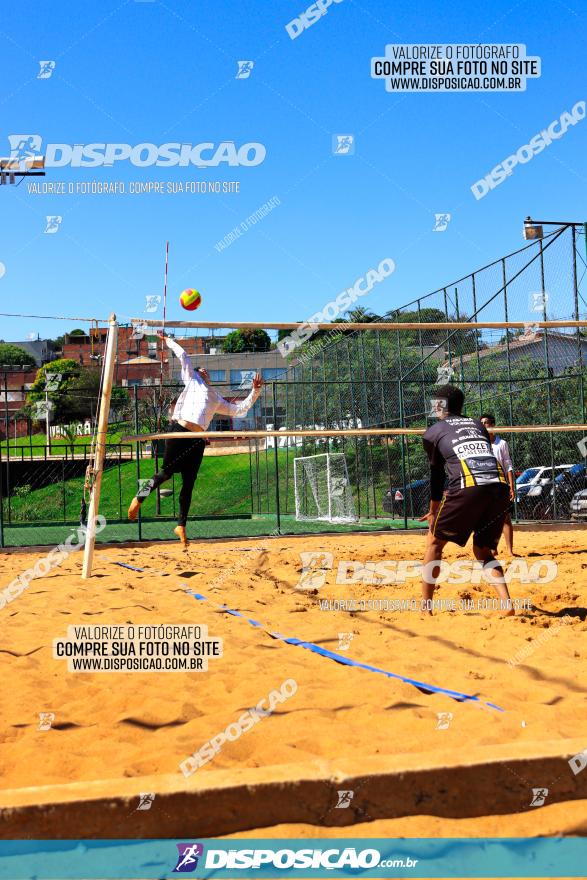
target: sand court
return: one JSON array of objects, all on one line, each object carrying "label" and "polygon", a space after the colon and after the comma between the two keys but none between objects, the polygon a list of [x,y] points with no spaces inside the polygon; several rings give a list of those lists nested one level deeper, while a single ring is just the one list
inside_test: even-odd
[{"label": "sand court", "polygon": [[[464,834],[482,834],[494,812],[532,813],[532,833],[550,833],[555,800],[569,827],[577,827],[585,785],[581,772],[573,773],[568,760],[587,747],[587,685],[582,674],[587,607],[586,555],[582,530],[517,533],[517,551],[528,562],[547,556],[558,566],[551,583],[510,583],[511,597],[527,600],[528,609],[507,620],[493,610],[440,611],[429,618],[408,609],[389,611],[390,602],[419,597],[418,579],[399,584],[336,583],[339,562],[377,563],[387,560],[419,560],[424,542],[420,535],[336,535],[192,543],[189,554],[174,545],[96,547],[92,581],[80,578],[80,554],[74,554],[44,577],[31,581],[27,589],[2,610],[4,672],[11,685],[1,693],[3,805],[17,808],[22,834],[36,834],[33,803],[87,803],[95,796],[129,804],[142,792],[168,792],[167,831],[176,833],[182,793],[189,794],[197,823],[198,792],[219,786],[234,791],[289,785],[287,797],[276,797],[270,819],[251,802],[248,829],[291,822],[297,811],[287,806],[307,771],[322,789],[307,788],[297,823],[316,826],[390,820],[402,824],[402,803],[377,789],[378,775],[407,774],[415,801],[405,804],[405,816],[422,816],[412,827],[414,835],[462,818]],[[201,628],[209,640],[222,640],[222,655],[208,657],[207,670],[67,671],[68,658],[53,658],[53,640],[65,638],[68,626],[154,630],[173,625],[180,634]],[[11,552],[0,557],[2,586],[43,556],[42,552]],[[486,584],[441,585],[438,596],[471,604],[493,595]],[[479,802],[474,793],[475,778],[495,779],[512,777],[510,795]],[[342,779],[366,779],[349,809],[336,809],[337,767]],[[332,553],[331,567],[303,573],[300,552]],[[461,766],[468,793],[455,813],[454,804]],[[535,787],[549,789],[543,806],[530,807]],[[430,686],[430,690],[385,676],[378,669]],[[296,685],[282,700],[272,697],[288,680]],[[467,559],[468,553],[452,546],[446,560]],[[335,661],[328,652],[375,670]],[[283,639],[299,640],[326,652],[320,653]],[[215,827],[218,835],[236,830],[229,824]],[[114,830],[101,820],[103,837]],[[468,696],[457,700],[443,691]],[[139,833],[130,827],[121,836]]]}]

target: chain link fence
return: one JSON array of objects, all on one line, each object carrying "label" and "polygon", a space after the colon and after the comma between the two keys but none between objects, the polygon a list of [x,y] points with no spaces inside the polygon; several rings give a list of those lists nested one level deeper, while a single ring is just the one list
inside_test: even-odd
[{"label": "chain link fence", "polygon": [[[535,320],[585,318],[585,236],[569,227],[383,316],[391,322],[524,321],[523,330],[414,330],[345,332],[343,323],[332,332],[320,332],[295,350],[290,366],[275,354],[276,379],[267,382],[253,411],[238,427],[266,429],[426,428],[435,387],[450,381],[465,391],[467,416],[494,415],[498,425],[560,425],[554,433],[529,432],[507,436],[517,479],[514,517],[523,520],[587,521],[587,484],[585,474],[587,444],[581,434],[564,429],[564,425],[586,424],[587,334],[584,330],[536,330]],[[419,437],[268,438],[262,441],[224,441],[220,438],[208,447],[195,488],[189,526],[193,537],[251,536],[281,533],[416,526],[429,504],[428,466]],[[4,439],[0,444],[0,546],[18,546],[57,543],[79,524],[84,482],[92,438],[72,430],[48,444],[41,424],[29,422],[26,436],[15,436],[23,414],[4,412]],[[100,509],[108,524],[97,540],[106,541],[169,539],[177,511],[179,486],[175,477],[144,503],[138,523],[125,517],[130,500],[161,465],[162,444],[125,444],[123,436],[166,429],[172,404],[183,386],[174,381],[148,387],[117,385],[113,396]],[[348,526],[295,521],[294,458],[339,451],[345,454],[357,522]],[[98,388],[75,389],[86,402],[91,423],[98,407]],[[232,390],[221,382],[217,386],[223,395]]]},{"label": "chain link fence", "polygon": [[[521,330],[486,329],[372,331],[345,332],[343,323],[335,333],[318,333],[297,353],[298,363],[291,366],[288,383],[280,385],[279,398],[287,428],[426,427],[436,386],[449,382],[460,386],[465,394],[467,416],[493,415],[500,426],[529,425],[528,433],[508,435],[517,482],[514,514],[517,519],[587,520],[587,496],[575,497],[586,489],[585,472],[587,445],[581,433],[565,430],[563,425],[586,424],[587,332],[583,329],[537,329],[536,320],[585,319],[586,230],[561,229],[453,283],[389,312],[382,319],[409,323],[462,321],[495,322],[516,321],[525,323]],[[365,516],[403,515],[405,519],[422,514],[428,503],[428,467],[420,441],[408,438],[387,441],[350,439],[337,445],[345,450],[355,477],[358,505]],[[532,425],[560,425],[562,430],[547,434],[532,431]]]}]

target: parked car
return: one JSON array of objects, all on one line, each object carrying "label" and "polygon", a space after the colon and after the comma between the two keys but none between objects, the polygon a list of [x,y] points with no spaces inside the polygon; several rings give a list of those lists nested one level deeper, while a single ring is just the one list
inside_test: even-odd
[{"label": "parked car", "polygon": [[406,511],[409,518],[418,518],[428,512],[430,500],[430,479],[424,478],[413,482],[403,487],[390,488],[383,497],[382,505],[384,512],[403,517]]},{"label": "parked car", "polygon": [[519,516],[523,518],[534,518],[534,511],[546,497],[545,490],[548,485],[552,488],[552,484],[555,478],[570,470],[573,466],[569,464],[556,466],[539,466],[527,468],[516,478],[516,498]]},{"label": "parked car", "polygon": [[579,520],[582,519],[587,519],[587,488],[576,493],[571,500],[570,505],[570,510],[571,518]]},{"label": "parked car", "polygon": [[584,462],[573,466],[544,485],[542,494],[534,510],[534,517],[548,519],[570,519],[570,504],[573,497],[578,491],[587,488],[586,469]]}]

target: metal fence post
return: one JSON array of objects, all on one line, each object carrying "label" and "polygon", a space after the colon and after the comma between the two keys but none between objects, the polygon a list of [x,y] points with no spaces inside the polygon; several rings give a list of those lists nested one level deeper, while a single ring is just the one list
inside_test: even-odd
[{"label": "metal fence post", "polygon": [[4,530],[3,509],[4,505],[3,480],[3,472],[4,466],[1,447],[0,445],[0,548],[3,548],[5,546],[4,539]]},{"label": "metal fence post", "polygon": [[[286,461],[285,472],[285,512],[288,513],[289,509],[290,486],[289,469],[289,452],[290,448],[289,437],[286,446],[286,453],[285,457]],[[285,395],[284,406],[284,424],[287,428],[288,424],[289,409],[288,407],[289,399],[289,391],[288,384],[283,385],[280,380],[280,385],[282,385],[282,391]]]},{"label": "metal fence post", "polygon": [[[362,463],[359,458],[360,454],[359,438],[355,436],[354,440],[355,452],[355,471],[357,482],[357,514],[360,519],[361,516],[361,491],[363,479],[363,472]],[[353,372],[350,349],[348,338],[345,336],[346,349],[348,372],[348,377],[351,405],[351,419],[356,427],[357,421],[357,409],[354,395]]]},{"label": "metal fence post", "polygon": [[12,523],[11,498],[11,466],[10,445],[7,433],[6,463],[6,494],[8,515],[7,518],[8,523]]},{"label": "metal fence post", "polygon": [[[276,513],[276,528],[277,534],[281,534],[281,520],[280,503],[279,480],[278,438],[279,437],[274,437],[274,451],[275,473],[275,491]],[[272,385],[273,411],[275,424],[276,404],[276,387],[274,381]]]},{"label": "metal fence post", "polygon": [[[477,371],[477,378],[479,401],[479,412],[483,413],[483,390],[481,380],[481,370],[479,354],[479,331],[474,331],[475,341],[475,356]],[[472,280],[472,290],[473,312],[476,316],[477,312],[476,279],[474,271],[471,276]],[[463,363],[462,358],[462,344],[461,347],[461,364]]]},{"label": "metal fence post", "polygon": [[[157,517],[161,515],[161,500],[160,489],[161,488],[157,487],[156,492],[156,505],[155,514]],[[158,453],[159,445],[159,440],[155,441],[154,464],[154,472],[157,473],[159,469]]]},{"label": "metal fence post", "polygon": [[[61,475],[62,493],[63,520],[65,523],[67,519],[67,510],[66,489],[65,466],[66,463],[62,458],[61,463],[61,467],[62,475]],[[67,450],[66,452],[66,459],[67,457]]]},{"label": "metal fence post", "polygon": [[[139,418],[138,395],[138,386],[134,385],[134,406],[135,428],[135,433],[139,435]],[[141,470],[140,465],[140,442],[136,441],[136,463],[137,485],[137,494],[140,489]],[[140,506],[137,519],[138,535],[138,541],[142,540],[142,524],[141,509]]]},{"label": "metal fence post", "polygon": [[[385,395],[385,390],[382,365],[382,356],[380,335],[380,331],[376,331],[377,349],[377,361],[379,368],[379,376],[382,408],[381,417],[382,424],[387,424],[387,409]],[[390,485],[390,489],[392,488],[391,481],[392,477],[389,450],[389,440],[387,439],[385,443],[385,450],[387,466],[387,477]]]},{"label": "metal fence post", "polygon": [[[510,330],[506,328],[506,355],[508,382],[508,398],[509,424],[511,427],[514,423],[512,395],[512,377],[511,362],[510,339]],[[501,261],[502,271],[502,277],[504,297],[504,320],[509,323],[508,285],[506,260],[503,257]],[[513,463],[516,461],[516,435],[514,433],[510,439]],[[519,518],[518,509],[518,498],[517,491],[514,491],[514,520],[517,522]],[[514,470],[514,485],[517,478]]]},{"label": "metal fence post", "polygon": [[7,375],[7,371],[5,368],[4,375],[4,393],[5,415],[5,429],[7,445],[7,448],[9,448],[10,438],[9,421],[8,400]]},{"label": "metal fence post", "polygon": [[[548,329],[544,327],[543,334],[547,404],[548,424],[553,425],[553,414],[551,386],[553,377],[551,374],[549,354],[549,346]],[[543,242],[539,239],[541,290],[543,298],[542,307],[542,318],[545,322],[547,318],[545,288],[545,274]],[[555,475],[554,467],[555,463],[554,438],[552,433],[549,434],[550,454],[550,462],[552,469],[553,479]],[[553,515],[549,519],[557,519],[557,497],[556,492],[553,487]]]},{"label": "metal fence post", "polygon": [[[460,368],[461,380],[461,389],[464,393],[465,391],[464,370],[462,337],[459,345],[458,336],[456,345],[460,348],[460,352],[454,352],[459,355]],[[455,286],[454,290],[455,294],[455,303],[457,319],[460,315],[460,311],[458,292],[458,287]]]},{"label": "metal fence post", "polygon": [[[406,485],[405,452],[405,445],[407,441],[406,435],[401,435],[401,465],[402,483],[404,499],[404,528],[408,529],[408,493]],[[398,381],[399,420],[399,427],[405,427],[404,420],[404,407],[402,382],[400,377]]]},{"label": "metal fence post", "polygon": [[[577,327],[576,333],[579,374],[579,385],[580,409],[578,417],[581,422],[585,417],[585,399],[583,375],[583,348],[581,332]],[[574,303],[574,318],[578,321],[580,317],[579,298],[579,287],[577,273],[577,255],[576,230],[574,225],[572,228],[573,281]],[[587,224],[586,226],[586,249],[587,247]]]},{"label": "metal fence post", "polygon": [[248,441],[249,463],[249,476],[250,486],[251,508],[251,516],[255,514],[254,506],[253,474],[252,453],[252,442],[250,438]]},{"label": "metal fence post", "polygon": [[120,442],[118,445],[118,478],[119,500],[119,519],[122,519],[122,478],[121,463],[122,453],[122,445]]}]

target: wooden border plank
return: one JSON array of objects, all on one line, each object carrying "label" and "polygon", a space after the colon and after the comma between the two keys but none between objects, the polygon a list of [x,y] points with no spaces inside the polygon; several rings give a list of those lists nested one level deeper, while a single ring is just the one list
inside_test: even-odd
[{"label": "wooden border plank", "polygon": [[[442,750],[432,753],[317,761],[305,764],[197,772],[187,780],[180,773],[27,788],[0,793],[0,838],[68,839],[89,838],[185,838],[216,837],[280,824],[305,823],[329,827],[346,826],[365,821],[365,814],[372,820],[424,815],[458,818],[526,812],[530,807],[533,786],[549,788],[547,804],[587,798],[587,771],[574,774],[568,760],[585,749],[585,739],[542,742],[519,742],[495,746],[474,747],[455,758],[455,750]],[[338,789],[356,791],[348,809],[335,809]],[[150,810],[136,810],[141,792],[156,794]]]}]

